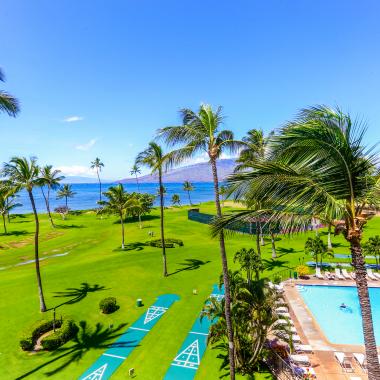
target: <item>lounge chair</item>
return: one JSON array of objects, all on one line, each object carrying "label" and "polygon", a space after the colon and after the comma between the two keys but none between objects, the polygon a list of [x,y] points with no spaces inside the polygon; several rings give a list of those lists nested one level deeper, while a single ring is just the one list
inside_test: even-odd
[{"label": "lounge chair", "polygon": [[278,313],[288,313],[288,311],[289,311],[287,307],[283,306],[279,306],[281,307],[278,307],[274,310]]},{"label": "lounge chair", "polygon": [[378,279],[379,278],[375,277],[372,271],[372,269],[368,268],[367,269],[367,274],[368,278],[374,281],[377,281]]},{"label": "lounge chair", "polygon": [[290,355],[289,357],[292,363],[300,365],[303,365],[308,367],[312,365],[311,364],[308,356],[307,355],[303,355],[295,354],[294,355]]},{"label": "lounge chair", "polygon": [[294,347],[295,352],[298,353],[313,353],[313,350],[311,346],[309,345],[295,344]]},{"label": "lounge chair", "polygon": [[275,324],[288,325],[293,326],[294,328],[294,324],[292,320],[287,318],[279,318],[275,323]]},{"label": "lounge chair", "polygon": [[328,280],[332,280],[334,279],[334,275],[328,271],[325,271],[325,278]]},{"label": "lounge chair", "polygon": [[344,372],[353,372],[353,367],[348,357],[342,352],[334,352],[335,359],[338,361],[341,367]]},{"label": "lounge chair", "polygon": [[342,269],[341,271],[344,278],[350,280],[354,279],[347,271],[347,269]]},{"label": "lounge chair", "polygon": [[277,312],[277,314],[283,317],[288,318],[289,318],[290,320],[291,316],[288,312]]},{"label": "lounge chair", "polygon": [[373,275],[379,280],[380,280],[380,274],[376,272],[372,272]]},{"label": "lounge chair", "polygon": [[356,361],[363,371],[365,372],[367,371],[367,367],[366,356],[362,353],[353,353],[353,356]]},{"label": "lounge chair", "polygon": [[315,272],[315,276],[319,279],[324,280],[324,278],[321,272],[321,268],[320,267],[316,267]]},{"label": "lounge chair", "polygon": [[343,277],[339,268],[335,268],[335,274],[336,278],[340,280],[344,280],[345,278]]}]

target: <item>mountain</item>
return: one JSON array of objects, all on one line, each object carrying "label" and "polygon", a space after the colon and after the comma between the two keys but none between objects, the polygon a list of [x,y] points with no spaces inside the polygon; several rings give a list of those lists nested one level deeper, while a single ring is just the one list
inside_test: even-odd
[{"label": "mountain", "polygon": [[[213,182],[210,164],[207,162],[203,162],[171,170],[163,175],[163,181],[166,183],[181,183],[187,180],[194,182]],[[219,180],[225,179],[228,175],[232,173],[236,164],[234,159],[222,159],[217,162]],[[158,181],[158,177],[155,173],[154,175],[147,175],[139,177],[139,183],[155,183]],[[122,183],[128,183],[135,182],[135,178],[127,178],[118,181]]]}]

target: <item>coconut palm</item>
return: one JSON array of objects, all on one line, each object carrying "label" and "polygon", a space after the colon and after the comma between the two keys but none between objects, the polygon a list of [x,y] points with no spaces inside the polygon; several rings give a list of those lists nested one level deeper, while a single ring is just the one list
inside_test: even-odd
[{"label": "coconut palm", "polygon": [[163,152],[162,147],[155,142],[150,142],[148,148],[143,151],[139,153],[136,159],[136,164],[145,166],[149,168],[152,173],[158,173],[159,186],[160,210],[160,222],[161,240],[162,246],[163,268],[163,276],[166,277],[168,276],[167,263],[165,243],[164,230],[164,189],[162,177],[164,170],[165,170],[167,157]]},{"label": "coconut palm", "polygon": [[[313,217],[323,220],[327,216],[335,225],[335,233],[342,233],[349,243],[352,256],[352,263],[356,271],[356,283],[361,310],[365,345],[368,365],[368,375],[370,380],[380,379],[380,368],[378,359],[367,283],[365,263],[361,243],[363,228],[367,220],[367,214],[361,212],[364,206],[369,207],[371,196],[378,181],[376,166],[377,157],[372,150],[365,147],[363,141],[365,129],[360,123],[338,109],[334,109],[324,106],[317,106],[302,110],[295,120],[286,124],[277,135],[271,137],[269,144],[270,148],[267,161],[254,163],[248,172],[234,174],[229,180],[236,197],[270,202],[278,215],[287,213],[294,215],[294,220]],[[229,222],[225,221],[217,227],[222,228]]]},{"label": "coconut palm", "polygon": [[93,161],[91,163],[91,169],[95,169],[98,178],[99,186],[99,201],[101,201],[102,189],[100,177],[100,173],[104,165],[98,157]]},{"label": "coconut palm", "polygon": [[190,194],[190,192],[194,190],[194,188],[193,184],[189,181],[185,181],[183,184],[183,190],[187,192],[190,206],[192,205]]},{"label": "coconut palm", "polygon": [[369,238],[367,242],[363,244],[363,250],[366,255],[371,255],[375,257],[376,261],[376,270],[380,269],[379,268],[380,247],[380,235],[375,235],[377,236],[369,237]]},{"label": "coconut palm", "polygon": [[115,185],[117,186],[112,186],[105,192],[103,194],[107,199],[107,201],[98,201],[98,203],[101,207],[99,213],[115,214],[119,217],[121,226],[122,241],[121,248],[123,249],[125,248],[124,227],[124,220],[126,215],[128,198],[128,193],[125,192],[122,184]]},{"label": "coconut palm", "polygon": [[6,218],[14,208],[21,206],[23,206],[19,203],[16,203],[14,194],[13,189],[8,187],[1,184],[0,187],[0,213],[2,217],[3,221],[4,234],[7,234],[6,222]]},{"label": "coconut palm", "polygon": [[[10,116],[16,116],[20,109],[18,100],[10,94],[4,91],[0,91],[0,111],[6,113]],[[5,77],[3,72],[0,68],[0,81],[3,82],[5,81]]]},{"label": "coconut palm", "polygon": [[[168,145],[174,149],[169,155],[168,161],[170,165],[176,165],[201,153],[206,153],[209,159],[213,177],[215,198],[216,211],[219,218],[222,214],[220,199],[220,193],[217,169],[217,161],[223,152],[227,151],[233,154],[244,144],[235,140],[232,131],[226,130],[219,130],[224,118],[222,114],[222,107],[219,107],[215,110],[209,105],[202,104],[197,113],[189,109],[182,109],[180,112],[182,117],[183,125],[167,127],[158,131],[158,136],[164,139]],[[233,330],[231,322],[230,295],[228,272],[228,266],[223,231],[219,232],[219,242],[223,271],[225,291],[225,303],[226,323],[229,339],[229,355],[230,375],[231,379],[235,379],[234,350]]]},{"label": "coconut palm", "polygon": [[263,269],[263,267],[260,255],[257,254],[253,248],[248,249],[242,248],[241,250],[236,252],[234,258],[234,262],[239,262],[241,269],[245,271],[247,276],[247,282],[251,284],[253,277],[253,273],[255,276],[255,280],[258,281],[260,277],[260,273]]},{"label": "coconut palm", "polygon": [[58,190],[57,195],[57,199],[61,199],[64,198],[65,200],[65,205],[68,210],[68,198],[73,198],[76,194],[77,193],[72,190],[72,186],[69,184],[65,184]]},{"label": "coconut palm", "polygon": [[[59,187],[59,183],[64,179],[64,176],[59,176],[60,170],[53,170],[52,165],[46,165],[40,169],[40,181],[42,194],[45,201],[46,207],[48,214],[52,227],[55,227],[54,222],[51,215],[50,204],[50,191],[55,190]],[[48,187],[47,188],[47,192],[45,195],[44,186]]]},{"label": "coconut palm", "polygon": [[177,205],[181,206],[180,196],[177,194],[173,194],[171,200],[173,206]]},{"label": "coconut palm", "polygon": [[132,167],[130,173],[131,175],[135,175],[137,187],[138,188],[138,192],[140,192],[140,187],[138,177],[139,174],[141,174],[141,171],[139,166],[135,163]]},{"label": "coconut palm", "polygon": [[305,248],[305,253],[309,254],[314,258],[316,262],[316,266],[318,266],[318,258],[320,258],[319,263],[319,265],[322,269],[323,261],[323,257],[327,255],[329,252],[328,246],[325,244],[319,235],[318,234],[315,238],[310,237],[306,240],[304,250]]},{"label": "coconut palm", "polygon": [[43,291],[39,262],[39,220],[34,198],[33,193],[34,188],[40,185],[39,172],[39,168],[37,164],[36,158],[32,158],[28,159],[24,157],[13,157],[9,162],[4,164],[3,171],[4,175],[17,186],[20,188],[24,188],[27,192],[30,200],[33,211],[35,222],[35,236],[34,240],[35,262],[40,305],[40,312],[46,312],[46,306]]},{"label": "coconut palm", "polygon": [[139,227],[141,230],[142,226],[141,216],[149,212],[153,204],[154,198],[151,194],[133,193],[128,196],[126,208],[127,215],[134,217],[138,217],[139,223]]}]

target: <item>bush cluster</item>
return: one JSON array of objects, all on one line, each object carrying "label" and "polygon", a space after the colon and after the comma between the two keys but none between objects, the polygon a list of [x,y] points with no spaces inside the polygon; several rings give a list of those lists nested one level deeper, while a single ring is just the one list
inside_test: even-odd
[{"label": "bush cluster", "polygon": [[[173,248],[176,246],[174,245],[182,246],[184,245],[183,241],[179,239],[170,238],[166,238],[168,239],[165,239],[165,248]],[[161,239],[155,239],[147,242],[148,245],[154,247],[158,248],[162,248],[162,244]]]},{"label": "bush cluster", "polygon": [[64,344],[73,338],[74,338],[78,331],[78,328],[75,323],[72,319],[65,319],[62,324],[60,328],[55,331],[54,333],[48,336],[41,341],[41,344],[44,349],[48,351],[52,351],[56,349]]},{"label": "bush cluster", "polygon": [[116,298],[112,297],[107,297],[100,301],[99,306],[103,314],[108,314],[112,313],[119,309],[119,307],[117,304]]},{"label": "bush cluster", "polygon": [[296,272],[298,273],[298,277],[303,277],[309,275],[310,271],[308,266],[304,265],[300,265],[296,267]]}]

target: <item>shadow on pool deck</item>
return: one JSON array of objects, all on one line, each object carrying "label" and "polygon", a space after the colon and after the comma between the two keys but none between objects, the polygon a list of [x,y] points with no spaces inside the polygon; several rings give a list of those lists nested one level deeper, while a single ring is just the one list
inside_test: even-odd
[{"label": "shadow on pool deck", "polygon": [[[120,330],[124,330],[127,324],[121,324],[116,327],[104,328],[101,323],[97,323],[94,328],[89,327],[86,321],[82,321],[79,323],[80,329],[73,341],[74,345],[59,348],[50,354],[53,358],[22,375],[16,378],[16,380],[21,380],[41,370],[49,365],[57,362],[58,366],[55,368],[44,373],[45,376],[49,377],[54,375],[66,368],[69,365],[74,362],[79,362],[87,352],[93,349],[107,349],[112,345],[114,340],[124,333]],[[138,346],[132,341],[121,342],[117,342],[117,347],[123,347]]]}]

